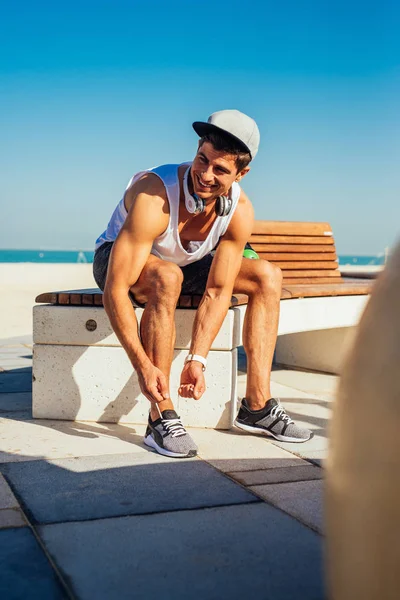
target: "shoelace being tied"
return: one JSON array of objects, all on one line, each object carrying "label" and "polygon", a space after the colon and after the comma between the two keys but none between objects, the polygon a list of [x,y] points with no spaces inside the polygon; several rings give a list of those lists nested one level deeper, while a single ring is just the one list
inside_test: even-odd
[{"label": "shoelace being tied", "polygon": [[167,434],[171,434],[172,437],[178,437],[186,435],[186,431],[183,426],[180,419],[162,419],[162,425]]},{"label": "shoelace being tied", "polygon": [[294,422],[285,411],[283,407],[279,402],[271,411],[270,413],[271,417],[275,418],[279,418],[286,422],[289,424],[294,423]]}]

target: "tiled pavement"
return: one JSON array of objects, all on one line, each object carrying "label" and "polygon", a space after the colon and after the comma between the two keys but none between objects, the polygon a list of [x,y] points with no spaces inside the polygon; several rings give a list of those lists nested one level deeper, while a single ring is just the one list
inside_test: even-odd
[{"label": "tiled pavement", "polygon": [[[120,599],[164,597],[172,600],[184,598],[199,599],[242,598],[244,594],[257,594],[259,599],[324,599],[322,557],[323,525],[322,502],[323,471],[321,467],[327,448],[326,429],[337,379],[331,376],[276,369],[273,374],[273,394],[281,398],[291,416],[314,431],[314,438],[305,444],[285,444],[235,431],[191,430],[199,448],[199,457],[188,460],[167,459],[151,452],[142,442],[143,426],[133,426],[32,420],[31,414],[31,339],[0,340],[0,552],[0,596],[2,600],[39,598]],[[244,391],[246,374],[242,371],[239,376],[239,390]]]}]

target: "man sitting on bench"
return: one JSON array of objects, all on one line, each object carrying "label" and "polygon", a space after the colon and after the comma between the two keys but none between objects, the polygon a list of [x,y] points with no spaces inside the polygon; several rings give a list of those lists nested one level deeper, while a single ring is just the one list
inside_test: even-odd
[{"label": "man sitting on bench", "polygon": [[[169,381],[175,338],[175,308],[180,294],[203,296],[195,316],[190,349],[181,376],[179,395],[197,401],[204,392],[207,355],[229,309],[232,293],[247,294],[249,299],[244,323],[243,342],[248,364],[246,396],[243,400],[234,425],[249,432],[268,434],[281,441],[304,442],[311,437],[310,431],[298,427],[288,416],[278,400],[271,398],[270,378],[273,355],[277,336],[282,280],[281,269],[266,261],[244,258],[243,252],[253,228],[253,206],[238,184],[249,171],[249,163],[256,155],[259,143],[259,130],[254,120],[237,110],[224,110],[212,114],[206,122],[195,122],[192,127],[200,137],[194,162],[177,165],[165,165],[138,173],[132,178],[105,231],[97,240],[93,267],[96,283],[104,291],[103,303],[112,326],[138,375],[141,390],[151,404],[145,443],[164,455],[175,457],[196,456],[197,446],[184,428],[170,398]],[[132,304],[144,306],[139,335],[136,317]]]}]

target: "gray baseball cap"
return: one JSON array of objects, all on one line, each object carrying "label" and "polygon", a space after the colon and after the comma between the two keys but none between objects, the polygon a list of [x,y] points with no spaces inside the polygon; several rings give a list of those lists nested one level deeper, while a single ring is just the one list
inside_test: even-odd
[{"label": "gray baseball cap", "polygon": [[256,123],[252,118],[237,110],[233,109],[229,109],[216,112],[209,117],[207,122],[194,122],[192,126],[196,133],[201,137],[214,131],[218,131],[222,133],[227,134],[245,151],[250,152],[252,160],[257,153],[260,140],[260,135],[258,127]]}]

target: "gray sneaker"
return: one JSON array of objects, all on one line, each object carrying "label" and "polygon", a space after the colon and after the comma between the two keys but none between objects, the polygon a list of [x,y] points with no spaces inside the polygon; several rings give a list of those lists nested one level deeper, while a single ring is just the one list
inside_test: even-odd
[{"label": "gray sneaker", "polygon": [[197,447],[193,440],[182,425],[180,418],[174,410],[165,410],[161,413],[162,417],[152,422],[150,416],[144,440],[145,444],[153,448],[159,453],[166,456],[171,457],[183,458],[196,456],[197,452]]},{"label": "gray sneaker", "polygon": [[295,442],[299,443],[307,441],[312,437],[312,432],[307,429],[298,427],[290,417],[286,414],[285,410],[278,399],[272,398],[268,401],[263,409],[254,411],[249,408],[245,397],[243,398],[239,412],[234,423],[237,427],[249,432],[271,436],[280,441]]}]

